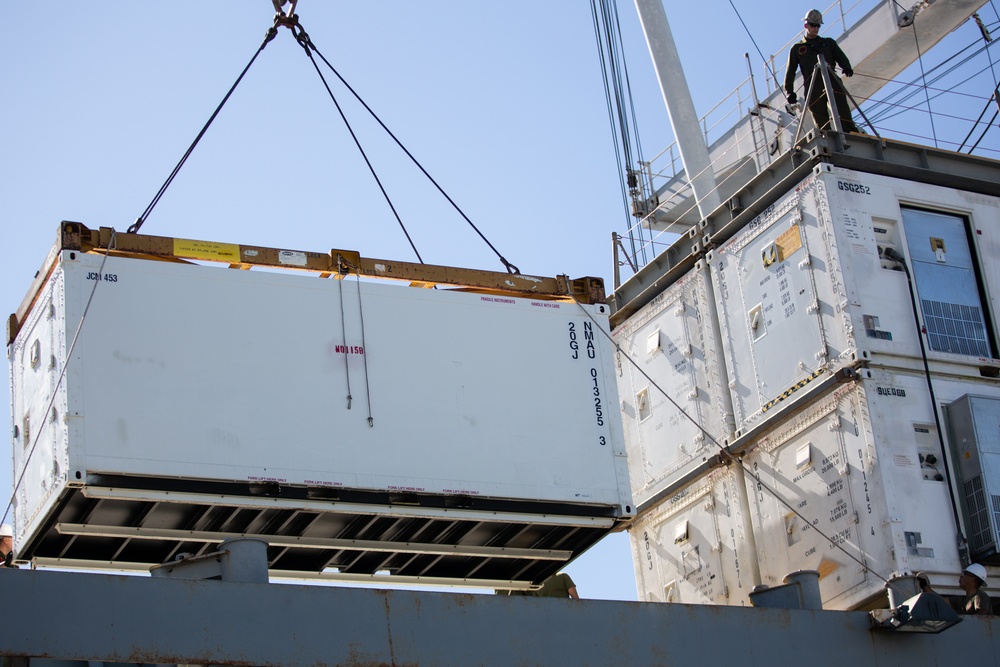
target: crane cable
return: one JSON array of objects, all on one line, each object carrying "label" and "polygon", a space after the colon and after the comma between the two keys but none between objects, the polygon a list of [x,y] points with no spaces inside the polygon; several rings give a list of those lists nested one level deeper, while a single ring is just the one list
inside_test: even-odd
[{"label": "crane cable", "polygon": [[266,33],[263,41],[200,131],[172,171],[143,212],[127,230],[129,234],[137,233],[153,210],[182,167],[211,125],[257,58],[267,45],[277,34],[277,26],[272,26]]},{"label": "crane cable", "polygon": [[276,18],[276,24],[288,27],[312,64],[331,100],[334,104],[338,112],[383,196],[420,263],[424,262],[389,195],[362,145],[314,58],[311,51],[316,49],[310,38],[299,22],[297,15],[293,14],[289,16],[279,14]]},{"label": "crane cable", "polygon": [[[598,0],[591,0],[591,12],[605,92],[607,110],[619,175],[623,207],[626,219],[626,229],[631,228],[629,199],[636,200],[645,195],[641,192],[638,176],[631,165],[643,165],[643,160],[634,103],[631,92],[628,71],[621,45],[621,28],[618,19],[616,0]],[[642,237],[642,225],[635,228],[639,236],[639,248],[632,233],[627,234],[631,244],[631,257],[635,257],[641,251],[644,255],[648,246]],[[648,258],[643,257],[644,264]]]},{"label": "crane cable", "polygon": [[[976,96],[960,93],[956,93],[953,89],[986,71],[986,67],[949,88],[936,88],[932,86],[970,62],[974,58],[990,48],[991,42],[967,55],[961,60],[952,64],[946,69],[941,69],[977,45],[975,41],[965,46],[945,60],[929,69],[926,74],[935,74],[929,82],[925,78],[921,84],[917,80],[901,83],[903,87],[886,96],[881,100],[875,102],[873,106],[888,105],[895,107],[901,107],[903,103],[923,91],[932,91],[936,93],[931,99],[936,99],[948,93],[963,95],[982,100],[983,96]],[[894,109],[884,109],[879,112],[871,114],[875,120],[887,120],[902,112],[890,113]],[[869,78],[879,79],[878,77],[868,74]],[[992,69],[992,59],[989,68]],[[880,79],[885,81],[891,81],[886,79]]]},{"label": "crane cable", "polygon": [[[1000,91],[992,57],[987,50],[987,58],[989,62],[994,85],[994,93],[990,100],[988,100],[984,109],[959,148],[957,152],[960,152],[975,130],[992,103],[1000,104]],[[973,17],[983,39],[987,46],[992,43],[993,39],[987,27],[977,13],[973,13]],[[997,118],[998,112],[995,112],[992,118],[986,125],[982,133],[973,146],[968,151],[970,155],[978,146]]]},{"label": "crane cable", "polygon": [[733,1],[729,0],[729,3],[751,41],[755,48],[758,54],[761,58],[765,68],[772,78],[776,87],[780,88],[778,78],[773,66],[764,55]]},{"label": "crane cable", "polygon": [[267,44],[275,38],[279,26],[288,27],[305,51],[321,79],[323,84],[338,110],[385,198],[419,260],[424,263],[368,158],[312,55],[313,51],[336,76],[388,135],[496,255],[510,274],[520,274],[520,269],[505,258],[455,202],[355,91],[317,48],[301,25],[296,14],[285,14],[279,11],[275,16],[274,24],[267,32],[261,45],[194,140],[145,210],[128,229],[128,233],[136,233],[148,217],[173,180],[256,59]]},{"label": "crane cable", "polygon": [[307,35],[308,46],[323,62],[387,134],[406,155],[456,211],[497,256],[508,272],[512,274],[519,274],[520,270],[506,259],[502,255],[449,195],[383,122],[354,89],[322,54]]}]

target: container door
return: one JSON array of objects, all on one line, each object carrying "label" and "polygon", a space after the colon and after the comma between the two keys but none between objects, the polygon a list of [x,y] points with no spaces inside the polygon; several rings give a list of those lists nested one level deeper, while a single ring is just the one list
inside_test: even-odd
[{"label": "container door", "polygon": [[713,271],[724,339],[728,345],[726,362],[729,369],[737,427],[745,429],[756,419],[794,390],[810,381],[827,362],[827,346],[818,305],[815,283],[802,215],[792,199],[785,213],[777,212],[771,224],[749,231],[720,250],[713,261]]},{"label": "container door", "polygon": [[726,437],[712,391],[719,391],[715,379],[719,373],[711,371],[718,357],[704,327],[706,317],[701,275],[693,272],[660,295],[615,332],[620,347],[616,361],[624,427],[634,500],[641,504],[651,499],[667,483],[718,449],[705,435],[700,424],[720,443]]}]

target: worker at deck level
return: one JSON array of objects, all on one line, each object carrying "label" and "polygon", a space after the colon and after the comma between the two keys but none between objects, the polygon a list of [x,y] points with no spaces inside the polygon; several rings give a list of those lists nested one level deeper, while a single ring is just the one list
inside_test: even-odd
[{"label": "worker at deck level", "polygon": [[838,65],[846,77],[853,77],[853,69],[849,60],[834,39],[818,36],[819,30],[823,22],[822,12],[812,8],[804,18],[804,39],[791,47],[789,54],[784,85],[787,100],[790,105],[797,102],[794,84],[796,71],[801,70],[806,93],[809,97],[807,104],[817,128],[823,130],[829,129],[830,117],[827,98],[822,78],[817,79],[809,92],[819,55],[823,55],[828,66],[838,115],[844,132],[860,133],[860,129],[853,121],[846,92],[841,81],[834,73],[834,64]]},{"label": "worker at deck level", "polygon": [[985,567],[977,563],[973,563],[966,567],[959,579],[959,585],[967,595],[958,609],[959,613],[967,615],[992,615],[992,604],[988,595],[982,590],[986,585],[987,573]]},{"label": "worker at deck level", "polygon": [[0,567],[12,567],[13,553],[13,533],[11,525],[3,523],[0,527]]},{"label": "worker at deck level", "polygon": [[541,585],[539,589],[533,590],[510,590],[504,589],[495,591],[497,595],[538,597],[545,597],[568,598],[578,600],[580,599],[575,584],[569,575],[564,573],[558,573],[547,578]]},{"label": "worker at deck level", "polygon": [[542,583],[541,588],[531,594],[535,596],[540,597],[547,597],[568,598],[578,600],[580,599],[575,584],[569,575],[565,573],[559,573],[549,577]]}]

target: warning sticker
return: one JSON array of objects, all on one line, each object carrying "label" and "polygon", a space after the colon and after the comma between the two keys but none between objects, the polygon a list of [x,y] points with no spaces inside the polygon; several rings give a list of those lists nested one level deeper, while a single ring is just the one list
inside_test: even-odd
[{"label": "warning sticker", "polygon": [[782,261],[802,247],[800,231],[798,225],[794,225],[778,237],[776,244],[778,248],[778,255],[779,261]]},{"label": "warning sticker", "polygon": [[240,245],[181,239],[174,238],[174,255],[187,258],[231,262],[236,263],[240,262]]}]

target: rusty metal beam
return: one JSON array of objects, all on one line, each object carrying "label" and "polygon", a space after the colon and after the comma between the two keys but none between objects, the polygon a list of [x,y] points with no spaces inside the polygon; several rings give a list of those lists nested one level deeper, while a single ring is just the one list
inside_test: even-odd
[{"label": "rusty metal beam", "polygon": [[41,269],[37,272],[25,298],[18,310],[7,319],[7,345],[11,344],[63,250],[107,253],[114,256],[177,262],[218,262],[237,270],[247,270],[257,267],[313,272],[322,278],[343,278],[350,276],[404,281],[417,288],[443,287],[542,300],[578,301],[587,304],[605,303],[606,299],[603,279],[595,277],[571,279],[566,276],[545,277],[362,257],[358,251],[335,249],[324,252],[307,251],[116,232],[113,228],[91,229],[79,222],[64,221],[59,225],[58,237]]}]

